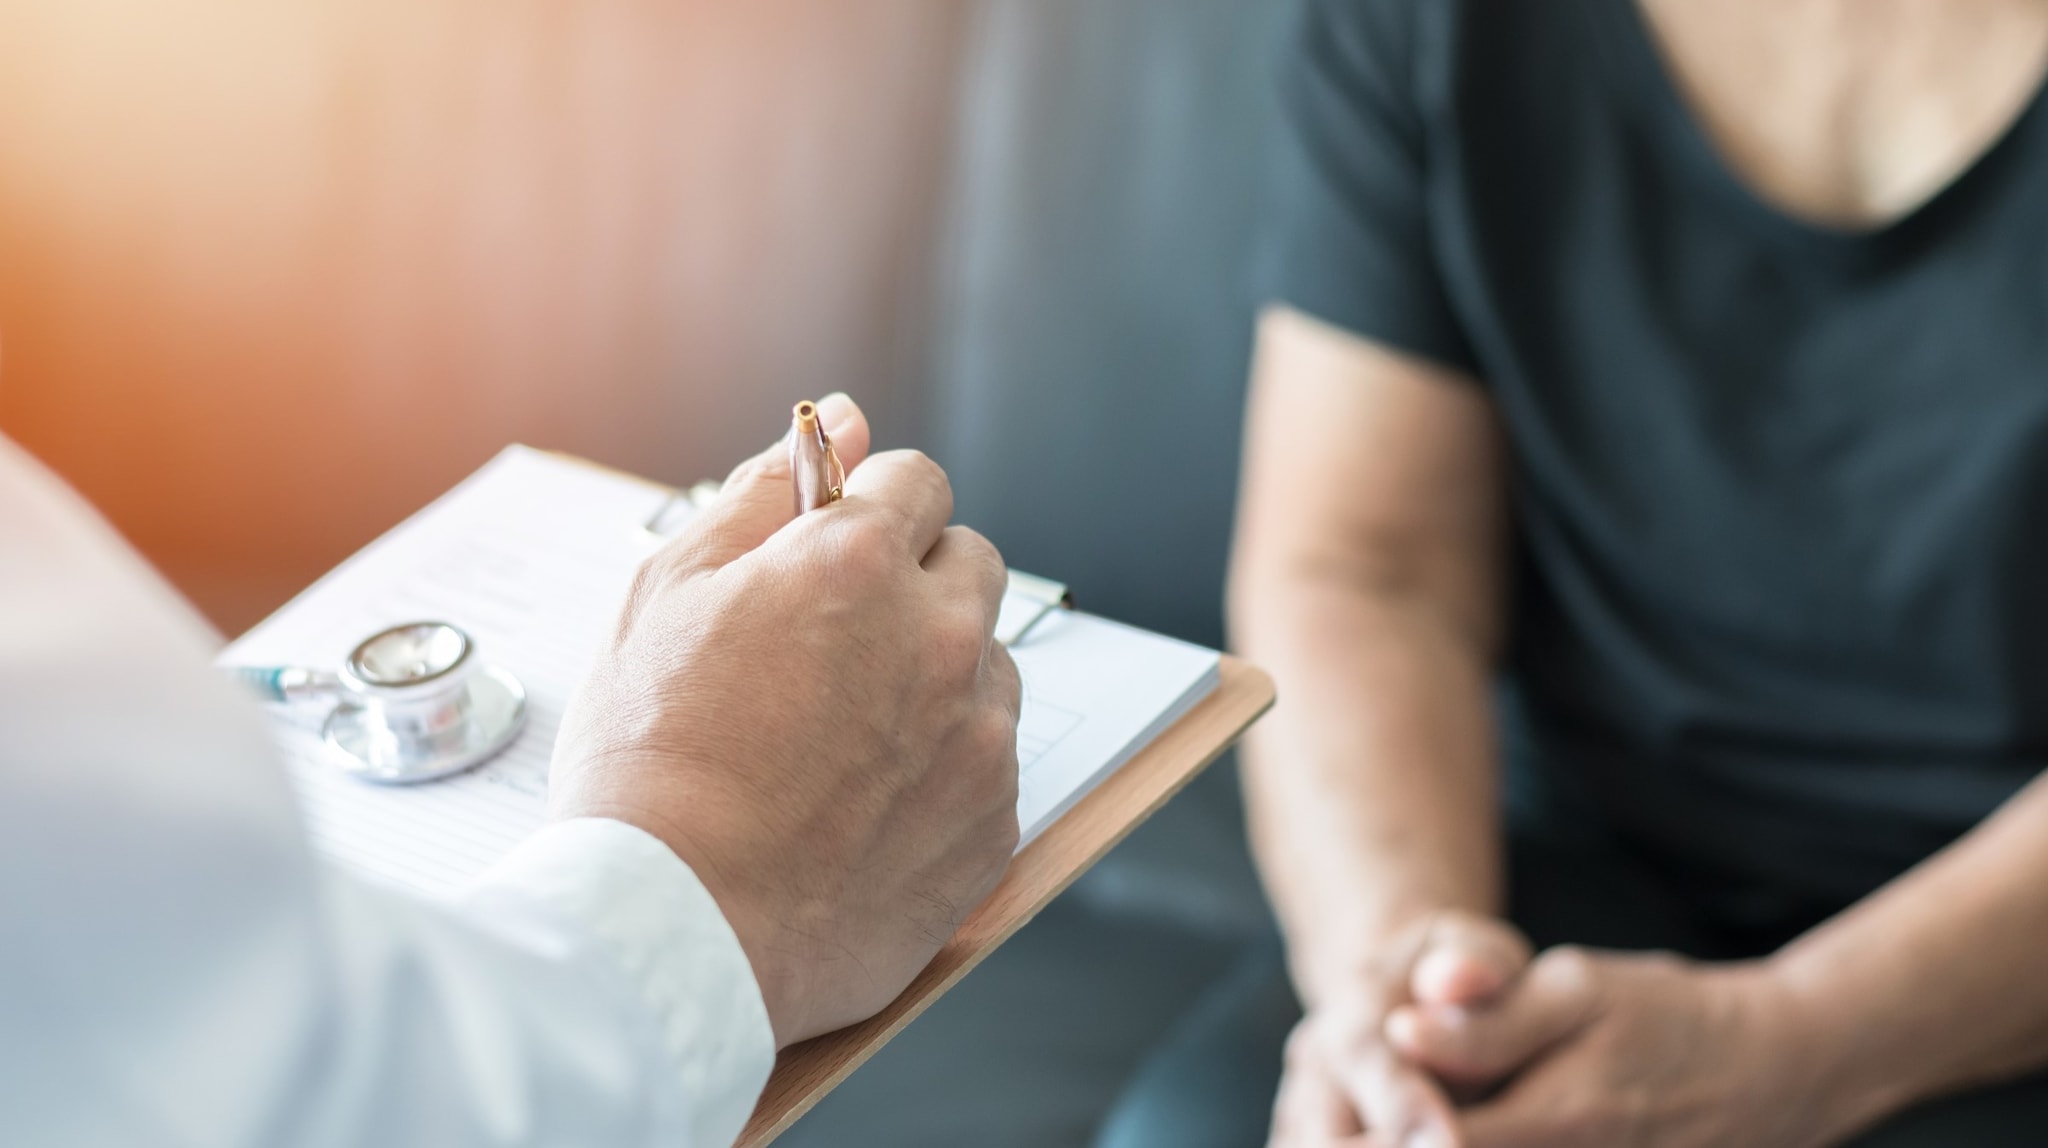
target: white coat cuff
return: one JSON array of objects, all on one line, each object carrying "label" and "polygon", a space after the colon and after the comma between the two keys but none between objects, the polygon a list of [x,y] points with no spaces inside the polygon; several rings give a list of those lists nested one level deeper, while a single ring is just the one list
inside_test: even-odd
[{"label": "white coat cuff", "polygon": [[567,921],[582,926],[630,978],[653,1013],[680,1072],[693,1145],[730,1145],[742,1130],[772,1070],[776,1053],[771,1025],[752,967],[734,931],[696,873],[668,847],[643,830],[614,819],[584,818],[550,824],[529,838],[470,887],[471,896],[507,893],[536,900]]}]

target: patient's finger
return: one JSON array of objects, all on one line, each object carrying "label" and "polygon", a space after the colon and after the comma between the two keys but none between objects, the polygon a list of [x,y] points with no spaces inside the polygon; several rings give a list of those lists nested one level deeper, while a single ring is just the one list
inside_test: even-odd
[{"label": "patient's finger", "polygon": [[1455,1117],[1451,1104],[1437,1083],[1419,1068],[1408,1063],[1384,1043],[1376,1043],[1345,1061],[1339,1071],[1343,1086],[1374,1139],[1408,1148],[1456,1148]]},{"label": "patient's finger", "polygon": [[1269,1144],[1272,1148],[1321,1148],[1359,1137],[1363,1131],[1362,1121],[1342,1087],[1329,1073],[1308,1025],[1298,1026],[1288,1042],[1286,1064],[1275,1100]]},{"label": "patient's finger", "polygon": [[1530,947],[1519,931],[1501,920],[1461,914],[1443,914],[1434,919],[1410,975],[1410,993],[1418,1001],[1450,1005],[1477,1004],[1505,990],[1531,961]]},{"label": "patient's finger", "polygon": [[1419,1003],[1400,1007],[1390,1012],[1385,1025],[1386,1040],[1403,1055],[1445,1078],[1463,1083],[1492,1083],[1522,1070],[1555,1045],[1576,1033],[1591,1017],[1596,1005],[1596,985],[1577,950],[1554,950],[1534,962],[1509,993],[1477,1009]]}]

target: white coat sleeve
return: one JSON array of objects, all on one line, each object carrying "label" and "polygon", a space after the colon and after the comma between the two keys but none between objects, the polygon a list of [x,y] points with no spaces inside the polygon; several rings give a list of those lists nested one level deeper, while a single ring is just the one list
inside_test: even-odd
[{"label": "white coat sleeve", "polygon": [[773,1036],[749,963],[717,905],[689,868],[656,839],[616,821],[569,821],[543,831],[452,903],[429,902],[361,882],[314,859],[258,713],[209,667],[214,635],[84,504],[13,444],[0,437],[0,1141],[40,1145],[663,1145],[724,1148],[740,1130],[773,1064]]}]

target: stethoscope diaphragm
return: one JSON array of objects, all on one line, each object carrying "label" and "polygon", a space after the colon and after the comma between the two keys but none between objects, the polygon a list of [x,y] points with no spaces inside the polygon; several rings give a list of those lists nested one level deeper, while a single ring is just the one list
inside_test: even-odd
[{"label": "stethoscope diaphragm", "polygon": [[481,665],[469,634],[448,622],[401,623],[372,635],[356,646],[337,673],[290,667],[237,669],[237,675],[277,701],[323,696],[338,699],[322,725],[322,737],[338,767],[355,777],[384,784],[408,784],[436,780],[471,768],[507,749],[523,727],[527,709],[524,687],[506,670]]}]

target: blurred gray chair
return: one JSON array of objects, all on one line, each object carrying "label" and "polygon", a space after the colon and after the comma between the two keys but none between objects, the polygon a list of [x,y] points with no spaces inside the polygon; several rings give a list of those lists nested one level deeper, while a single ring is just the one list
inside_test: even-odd
[{"label": "blurred gray chair", "polygon": [[[1244,0],[1001,0],[983,5],[968,56],[928,381],[932,446],[955,480],[960,518],[989,533],[1014,565],[1068,581],[1084,608],[1211,646],[1222,644],[1221,604],[1255,299],[1247,282],[1265,133],[1274,121],[1272,67],[1287,5]],[[1200,928],[1255,925],[1263,912],[1243,856],[1233,778],[1219,769],[1096,872],[1076,892]]]},{"label": "blurred gray chair", "polygon": [[[1288,7],[1263,0],[987,0],[963,24],[959,98],[935,266],[926,286],[926,372],[917,385],[918,438],[953,475],[959,519],[987,532],[1014,565],[1068,581],[1084,608],[1210,645],[1221,643],[1221,599],[1253,309],[1247,275],[1277,36]],[[1221,767],[1200,780],[788,1134],[791,1146],[1081,1145],[1142,1053],[1266,918],[1245,854],[1233,776]]]}]

